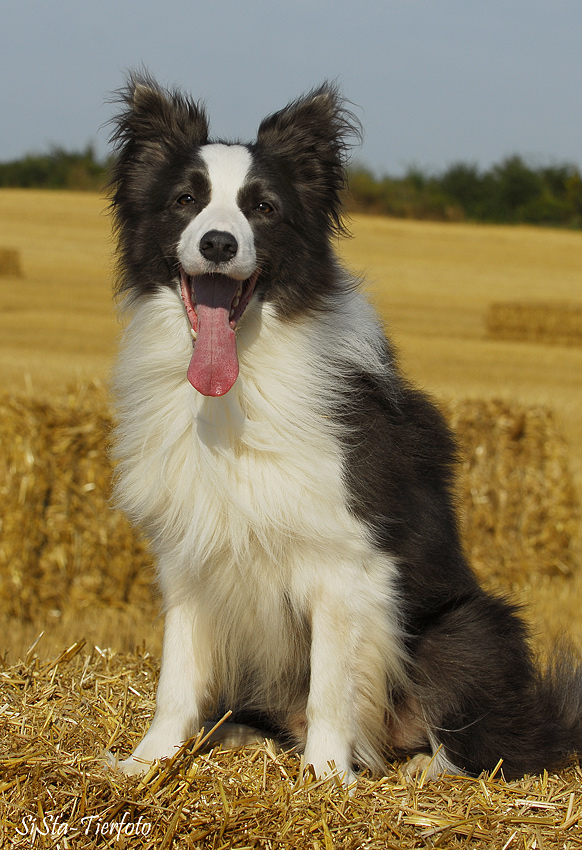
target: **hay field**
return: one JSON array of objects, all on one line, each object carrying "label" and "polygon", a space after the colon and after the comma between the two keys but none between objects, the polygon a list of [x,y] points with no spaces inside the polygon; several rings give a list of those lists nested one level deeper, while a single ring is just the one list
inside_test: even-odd
[{"label": "hay field", "polygon": [[19,251],[21,276],[0,275],[0,381],[3,389],[13,391],[28,389],[35,394],[57,391],[67,384],[82,378],[105,377],[109,370],[118,327],[111,311],[110,283],[112,265],[109,216],[105,214],[106,203],[95,195],[84,193],[1,189],[0,194],[0,249]]},{"label": "hay field", "polygon": [[[501,765],[494,777],[405,784],[397,766],[378,782],[362,777],[353,796],[327,786],[298,787],[299,759],[264,747],[241,753],[197,754],[191,747],[141,783],[105,772],[101,754],[106,747],[127,754],[151,718],[159,658],[160,622],[151,625],[157,606],[147,587],[151,561],[143,545],[107,507],[109,414],[104,390],[118,332],[110,301],[111,254],[110,225],[103,200],[89,194],[4,190],[0,192],[0,250],[19,253],[0,281],[0,630],[0,846],[95,847],[330,848],[573,848],[582,846],[582,771],[576,766],[557,774],[504,784]],[[410,222],[358,217],[351,226],[355,237],[340,247],[350,267],[368,276],[370,289],[398,346],[405,371],[436,396],[459,433],[465,457],[461,493],[465,507],[465,541],[487,583],[510,588],[528,604],[540,647],[563,631],[582,647],[582,578],[579,531],[582,484],[582,347],[492,337],[485,319],[492,303],[582,305],[582,234],[561,231]],[[124,823],[139,823],[143,828],[121,832]],[[34,647],[29,644],[43,628],[46,634]]]}]

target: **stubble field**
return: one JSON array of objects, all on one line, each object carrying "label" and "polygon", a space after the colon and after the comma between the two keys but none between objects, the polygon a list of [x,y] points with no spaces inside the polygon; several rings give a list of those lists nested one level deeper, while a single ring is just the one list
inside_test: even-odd
[{"label": "stubble field", "polygon": [[[0,835],[8,847],[30,846],[30,828],[48,814],[77,832],[76,846],[95,846],[95,826],[142,813],[154,831],[130,846],[295,847],[580,847],[581,777],[580,769],[504,787],[497,780],[432,782],[430,789],[406,786],[397,772],[379,785],[362,780],[354,798],[322,788],[290,793],[286,778],[296,778],[297,763],[270,750],[258,750],[244,762],[218,754],[211,764],[184,753],[173,769],[153,774],[143,787],[104,777],[96,759],[103,746],[127,750],[143,725],[151,709],[162,627],[149,625],[156,609],[148,594],[150,574],[135,576],[131,565],[149,561],[141,543],[104,519],[110,470],[105,461],[110,420],[105,390],[119,330],[111,304],[112,244],[105,200],[91,194],[6,190],[0,192],[0,250],[18,251],[22,275],[0,275],[0,439],[0,523],[0,657],[5,656],[0,695],[2,736],[11,753],[0,761],[0,796],[7,804]],[[477,517],[466,539],[485,581],[526,602],[539,649],[562,632],[582,648],[582,580],[578,493],[582,493],[582,268],[582,233],[575,232],[400,221],[356,216],[351,227],[354,239],[343,241],[339,250],[350,268],[362,274],[396,344],[404,371],[439,400],[459,434],[467,459],[462,494],[465,513]],[[86,582],[79,581],[95,504],[83,500],[100,492],[97,543],[92,544]],[[126,599],[117,599],[113,573],[123,577]],[[112,541],[130,560],[111,560]],[[92,834],[84,834],[80,823],[93,813]],[[272,815],[262,814],[260,798],[270,798]],[[46,635],[27,652],[32,640],[44,630]],[[521,565],[530,555],[535,568]]]}]

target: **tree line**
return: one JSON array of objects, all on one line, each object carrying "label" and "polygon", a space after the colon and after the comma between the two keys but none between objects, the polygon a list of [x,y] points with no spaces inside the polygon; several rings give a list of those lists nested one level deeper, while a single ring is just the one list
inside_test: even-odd
[{"label": "tree line", "polygon": [[61,147],[53,147],[48,153],[28,154],[19,159],[7,162],[0,162],[0,187],[84,190],[101,191],[107,183],[108,163],[98,158],[92,145],[88,145],[83,151],[68,151]]},{"label": "tree line", "polygon": [[[438,174],[411,167],[402,177],[388,176],[377,177],[363,166],[352,166],[348,173],[348,187],[345,200],[348,210],[404,218],[447,221],[478,221],[494,223],[523,223],[582,228],[582,177],[576,166],[568,164],[534,167],[519,155],[513,155],[483,171],[477,165],[458,162]],[[108,161],[98,158],[91,144],[81,151],[68,151],[58,146],[43,154],[29,154],[17,160],[0,163],[0,187],[40,188],[103,191],[108,179]]]},{"label": "tree line", "polygon": [[514,155],[493,166],[488,170],[481,170],[475,164],[457,163],[437,174],[431,174],[416,168],[410,168],[403,177],[384,176],[378,179],[366,168],[353,167],[349,173],[349,192],[348,205],[354,211],[371,212],[396,217],[418,219],[459,221],[464,220],[494,223],[519,223],[582,228],[582,178],[576,166],[565,164],[534,168],[518,155]]}]

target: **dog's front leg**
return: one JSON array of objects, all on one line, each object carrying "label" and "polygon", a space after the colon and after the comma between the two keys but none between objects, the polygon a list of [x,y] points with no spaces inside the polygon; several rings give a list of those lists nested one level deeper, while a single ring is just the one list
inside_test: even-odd
[{"label": "dog's front leg", "polygon": [[311,666],[309,695],[307,705],[307,738],[305,750],[305,763],[313,766],[316,776],[321,777],[332,774],[334,767],[346,786],[353,781],[352,765],[354,686],[353,663],[355,635],[349,603],[340,596],[333,596],[321,591],[312,601],[311,618]]},{"label": "dog's front leg", "polygon": [[130,757],[117,765],[125,774],[136,774],[145,772],[154,760],[168,758],[175,754],[181,743],[196,733],[201,725],[202,715],[207,699],[207,693],[210,676],[211,654],[209,637],[197,614],[195,601],[190,599],[169,609],[166,615],[161,670],[157,693],[155,716],[147,733]]}]

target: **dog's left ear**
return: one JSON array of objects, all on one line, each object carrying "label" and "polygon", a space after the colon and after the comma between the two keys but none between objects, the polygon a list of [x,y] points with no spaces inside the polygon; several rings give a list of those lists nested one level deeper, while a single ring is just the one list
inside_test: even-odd
[{"label": "dog's left ear", "polygon": [[296,178],[296,182],[308,208],[316,201],[321,210],[326,212],[330,225],[335,229],[341,229],[340,218],[340,194],[345,184],[345,166],[350,148],[361,140],[361,127],[359,121],[347,108],[336,86],[330,83],[325,83],[264,120],[260,125],[257,137],[257,147],[265,150],[272,156],[286,160]]}]

